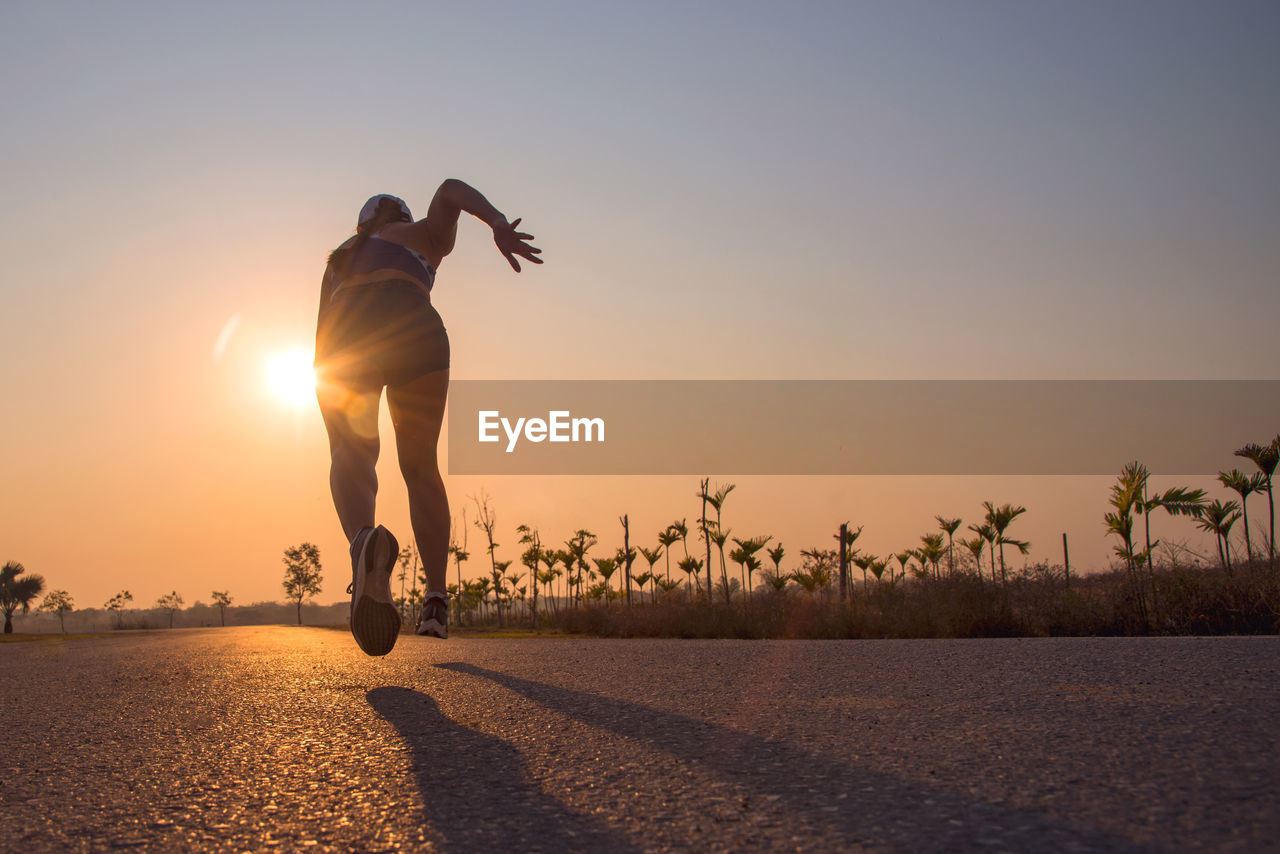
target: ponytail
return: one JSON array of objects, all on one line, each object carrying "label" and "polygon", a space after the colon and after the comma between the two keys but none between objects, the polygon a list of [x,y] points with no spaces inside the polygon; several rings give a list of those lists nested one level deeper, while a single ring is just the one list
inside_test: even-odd
[{"label": "ponytail", "polygon": [[374,217],[358,225],[354,241],[349,240],[331,252],[327,260],[335,274],[344,274],[351,261],[371,236],[389,222],[408,219],[398,201],[385,197],[380,199]]}]

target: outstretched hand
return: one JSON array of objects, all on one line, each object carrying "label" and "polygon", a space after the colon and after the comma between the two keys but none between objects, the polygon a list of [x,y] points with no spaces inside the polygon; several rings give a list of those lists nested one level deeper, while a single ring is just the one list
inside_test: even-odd
[{"label": "outstretched hand", "polygon": [[493,229],[494,242],[499,250],[509,262],[515,272],[521,272],[521,267],[516,255],[533,263],[540,264],[544,262],[536,256],[542,251],[527,242],[533,239],[533,235],[515,231],[522,218],[518,218],[509,224],[496,226]]}]

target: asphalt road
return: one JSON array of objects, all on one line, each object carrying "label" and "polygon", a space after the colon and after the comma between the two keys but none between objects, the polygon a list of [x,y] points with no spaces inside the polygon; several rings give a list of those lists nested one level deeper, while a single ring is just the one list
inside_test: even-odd
[{"label": "asphalt road", "polygon": [[0,843],[4,850],[436,850],[453,851],[840,850],[947,851],[1280,850],[1279,638],[797,642],[423,639],[407,636],[387,659],[367,659],[346,633],[312,628],[246,627],[171,631],[0,645]]}]

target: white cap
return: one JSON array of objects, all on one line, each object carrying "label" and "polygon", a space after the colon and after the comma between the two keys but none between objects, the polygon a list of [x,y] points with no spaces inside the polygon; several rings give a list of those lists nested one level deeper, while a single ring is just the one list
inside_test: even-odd
[{"label": "white cap", "polygon": [[378,194],[368,199],[362,208],[359,214],[357,226],[358,227],[375,218],[380,204],[384,199],[389,200],[399,206],[403,219],[412,221],[412,216],[406,203],[400,198],[387,194]]}]

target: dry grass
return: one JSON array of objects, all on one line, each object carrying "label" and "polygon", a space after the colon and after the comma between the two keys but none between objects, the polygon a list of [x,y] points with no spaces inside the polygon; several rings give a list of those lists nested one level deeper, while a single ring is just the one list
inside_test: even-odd
[{"label": "dry grass", "polygon": [[750,598],[710,606],[681,592],[656,605],[579,607],[543,619],[569,633],[614,637],[757,638],[961,638],[1037,636],[1272,634],[1280,631],[1280,582],[1263,561],[1226,573],[1218,569],[1164,566],[1132,578],[1124,568],[1074,579],[1068,587],[1059,569],[1037,564],[1011,575],[1005,586],[962,574],[951,578],[864,585],[859,580],[847,602],[842,603],[832,587],[812,595],[792,588],[782,592],[756,590]]}]

